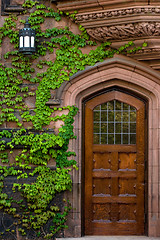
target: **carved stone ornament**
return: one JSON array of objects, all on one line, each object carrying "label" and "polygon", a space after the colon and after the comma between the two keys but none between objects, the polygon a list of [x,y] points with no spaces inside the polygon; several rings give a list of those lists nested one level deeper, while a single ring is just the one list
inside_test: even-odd
[{"label": "carved stone ornament", "polygon": [[76,21],[79,22],[89,21],[107,19],[108,21],[108,18],[117,18],[126,16],[141,15],[141,16],[144,15],[152,14],[157,15],[157,14],[160,15],[160,7],[150,7],[146,6],[148,7],[141,7],[129,8],[113,10],[108,10],[90,13],[77,14],[76,17]]},{"label": "carved stone ornament", "polygon": [[93,28],[88,28],[87,30],[88,34],[100,41],[115,40],[135,39],[144,38],[151,36],[151,37],[156,36],[160,36],[160,23],[154,22],[142,22],[140,23],[131,23],[118,25],[112,26],[105,26]]},{"label": "carved stone ornament", "polygon": [[76,15],[76,22],[80,24],[85,27],[89,35],[96,39],[96,40],[103,41],[109,40],[114,41],[133,39],[140,39],[148,37],[148,36],[153,37],[158,37],[160,34],[160,7],[152,6],[147,6],[141,7],[137,6],[139,7],[121,8],[122,9],[105,10],[93,12],[84,13],[80,13]]}]

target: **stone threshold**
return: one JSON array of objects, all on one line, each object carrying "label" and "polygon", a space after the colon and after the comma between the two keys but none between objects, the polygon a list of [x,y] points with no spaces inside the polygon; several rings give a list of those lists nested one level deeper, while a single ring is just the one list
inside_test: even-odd
[{"label": "stone threshold", "polygon": [[160,237],[155,237],[139,236],[83,236],[85,237],[73,238],[56,238],[56,240],[158,240],[158,239],[160,240]]}]

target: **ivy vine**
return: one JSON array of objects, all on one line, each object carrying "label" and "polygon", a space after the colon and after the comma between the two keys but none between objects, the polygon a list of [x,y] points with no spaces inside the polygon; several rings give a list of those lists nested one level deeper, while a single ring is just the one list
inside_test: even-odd
[{"label": "ivy vine", "polygon": [[[73,167],[77,168],[75,160],[69,160],[71,156],[75,156],[74,152],[68,151],[68,147],[69,141],[75,137],[73,129],[74,118],[78,110],[76,106],[60,107],[56,107],[52,108],[46,104],[51,97],[51,91],[59,88],[64,81],[69,81],[71,76],[80,70],[84,70],[86,66],[93,66],[97,62],[102,62],[104,59],[113,57],[114,53],[125,53],[128,51],[137,51],[140,47],[127,50],[133,43],[132,41],[118,49],[112,49],[109,41],[96,46],[96,42],[90,40],[84,28],[79,26],[81,33],[76,35],[67,28],[62,29],[54,28],[42,30],[43,24],[53,18],[57,21],[61,21],[61,17],[65,15],[61,12],[56,12],[51,8],[46,6],[38,1],[26,0],[23,5],[24,9],[23,14],[18,16],[12,15],[6,18],[4,23],[0,30],[0,44],[2,44],[7,37],[15,50],[3,54],[8,64],[1,62],[0,67],[0,123],[1,127],[0,136],[0,157],[1,161],[0,172],[0,208],[3,213],[11,216],[15,219],[7,229],[4,225],[4,231],[0,233],[3,236],[7,231],[16,239],[19,233],[22,235],[26,235],[28,231],[33,230],[37,238],[41,237],[51,239],[61,229],[66,227],[65,223],[70,207],[69,203],[64,204],[65,206],[63,210],[51,203],[57,193],[61,193],[72,188],[72,184],[70,172]],[[18,52],[19,32],[17,26],[18,23],[23,24],[25,15],[27,15],[32,28],[36,30],[36,36],[37,52],[29,58]],[[17,179],[12,188],[13,198],[5,193],[5,179],[8,177],[13,177]],[[64,122],[56,134],[48,129],[51,123],[55,123],[57,121]],[[88,54],[84,54],[82,50],[88,46],[93,46],[93,49]],[[43,228],[51,218],[52,223],[47,233]],[[56,169],[49,168],[49,163],[53,158],[56,163]],[[29,99],[35,100],[35,105],[32,110],[28,105]],[[4,129],[5,123],[13,123],[15,127],[8,129]],[[33,178],[33,182],[29,183],[29,178]],[[53,56],[48,61],[46,56]],[[75,18],[75,13],[69,17]],[[18,202],[15,196],[19,196]],[[58,115],[61,110],[62,114]]]}]

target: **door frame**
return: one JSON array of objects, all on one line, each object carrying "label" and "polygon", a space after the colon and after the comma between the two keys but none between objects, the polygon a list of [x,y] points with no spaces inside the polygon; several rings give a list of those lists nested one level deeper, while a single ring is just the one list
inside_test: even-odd
[{"label": "door frame", "polygon": [[[160,193],[160,181],[159,177],[160,167],[160,120],[160,75],[157,71],[141,62],[129,57],[120,54],[118,55],[114,55],[113,58],[108,58],[103,62],[97,62],[93,67],[88,67],[84,70],[79,72],[71,77],[69,82],[67,82],[57,91],[57,95],[64,107],[75,105],[79,108],[78,114],[75,117],[75,121],[73,124],[74,128],[74,132],[77,138],[70,141],[69,145],[69,149],[74,150],[76,153],[75,159],[77,162],[79,168],[78,172],[74,170],[70,173],[73,180],[73,186],[72,193],[66,193],[65,197],[70,200],[73,207],[72,210],[72,214],[68,216],[68,220],[67,223],[72,232],[65,230],[64,235],[66,237],[82,237],[82,216],[83,207],[81,207],[81,199],[83,199],[81,189],[83,189],[82,184],[82,178],[81,173],[83,173],[82,158],[83,133],[82,116],[82,102],[98,93],[98,91],[102,93],[115,86],[122,88],[124,92],[128,93],[143,100],[147,99],[148,106],[146,102],[146,117],[148,117],[148,126],[146,122],[146,145],[145,143],[146,151],[146,161],[148,160],[146,167],[148,171],[145,176],[148,188],[146,191],[146,195],[148,203],[146,205],[146,215],[148,209],[148,230],[146,220],[146,227],[149,237],[160,237]],[[58,121],[55,126],[57,127]],[[148,130],[148,139],[147,136],[147,132]]]},{"label": "door frame", "polygon": [[144,170],[145,168],[144,177],[144,185],[145,183],[144,192],[144,212],[145,216],[144,217],[145,221],[144,225],[145,227],[144,231],[144,235],[148,236],[148,100],[143,97],[137,94],[133,91],[117,86],[115,86],[99,91],[86,97],[82,102],[82,168],[81,172],[82,180],[81,178],[82,185],[81,189],[82,193],[81,202],[81,217],[82,221],[81,228],[82,236],[86,235],[85,234],[85,222],[84,220],[85,216],[84,212],[85,206],[85,195],[84,197],[85,191],[85,142],[85,104],[92,99],[100,95],[114,91],[121,92],[131,96],[138,99],[144,103],[145,107],[144,127],[144,139],[145,137],[144,144],[144,155],[145,153],[144,160]]}]

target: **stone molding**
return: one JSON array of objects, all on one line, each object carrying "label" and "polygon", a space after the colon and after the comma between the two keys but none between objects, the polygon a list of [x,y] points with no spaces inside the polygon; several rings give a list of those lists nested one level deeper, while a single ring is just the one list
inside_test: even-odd
[{"label": "stone molding", "polygon": [[[96,77],[94,76],[100,72],[103,72],[104,70],[110,72],[111,70],[111,72],[116,75],[112,77],[111,78],[112,79],[117,79],[120,77],[117,77],[119,73],[116,68],[120,68],[122,70],[120,71],[123,75],[123,71],[128,71],[136,73],[134,74],[139,74],[145,78],[147,77],[148,79],[152,80],[155,84],[160,83],[160,73],[154,70],[146,64],[138,62],[138,61],[127,56],[116,54],[115,54],[113,58],[106,59],[104,62],[99,62],[97,63],[93,66],[88,66],[83,70],[76,73],[69,79],[71,80],[62,84],[61,88],[57,89],[57,95],[63,104],[65,106],[69,105],[73,105],[75,95],[74,94],[74,90],[76,92],[83,91],[83,90],[85,83],[89,89],[88,81],[92,83],[93,80],[97,85],[97,75]],[[99,80],[98,80],[103,86],[104,78],[110,79],[109,75],[105,75],[105,73],[102,77],[100,73]],[[83,81],[83,83],[79,83],[84,79],[88,79],[89,80],[87,81]],[[127,81],[129,75],[125,75],[126,81]],[[64,97],[69,94],[73,96],[71,97]],[[75,87],[73,92],[72,88],[75,83]],[[115,70],[117,72],[117,76],[115,72]],[[123,77],[119,79],[123,80]],[[112,71],[111,69],[116,69]],[[67,101],[66,105],[65,104],[66,100]]]},{"label": "stone molding", "polygon": [[[135,55],[150,54],[159,54],[160,52],[160,48],[144,48],[139,50],[135,53],[136,52],[133,52],[126,55],[128,56]],[[142,59],[144,60],[143,57]]]},{"label": "stone molding", "polygon": [[24,0],[1,0],[1,15],[8,15],[12,13],[19,13],[25,10],[24,9],[22,6],[22,5],[24,2]]},{"label": "stone molding", "polygon": [[156,6],[159,4],[159,0],[117,0],[56,0],[50,0],[53,2],[57,2],[57,6],[60,11],[68,12],[73,13],[75,10],[79,12],[80,13],[96,11],[108,9],[122,8],[124,7],[128,8],[130,5],[130,7],[139,6],[146,6],[151,4],[155,4],[153,5]]},{"label": "stone molding", "polygon": [[132,23],[115,25],[105,26],[92,28],[88,28],[87,31],[89,35],[96,39],[100,41],[115,40],[116,40],[137,39],[151,37],[156,37],[160,36],[160,22],[140,22],[136,23]]},{"label": "stone molding", "polygon": [[160,6],[151,6],[147,5],[145,6],[141,6],[115,9],[98,11],[85,13],[80,13],[76,15],[76,22],[80,24],[85,27],[89,35],[95,39],[100,41],[104,41],[109,40],[114,41],[134,39],[143,39],[148,37],[153,38],[158,37],[160,33]]},{"label": "stone molding", "polygon": [[119,9],[100,11],[91,13],[87,13],[77,14],[76,17],[76,21],[79,22],[97,20],[107,19],[108,21],[108,18],[114,18],[128,16],[139,15],[144,14],[142,15],[151,14],[160,15],[160,7],[156,7],[152,6],[150,7],[146,6],[148,7],[139,7],[129,8]]}]

